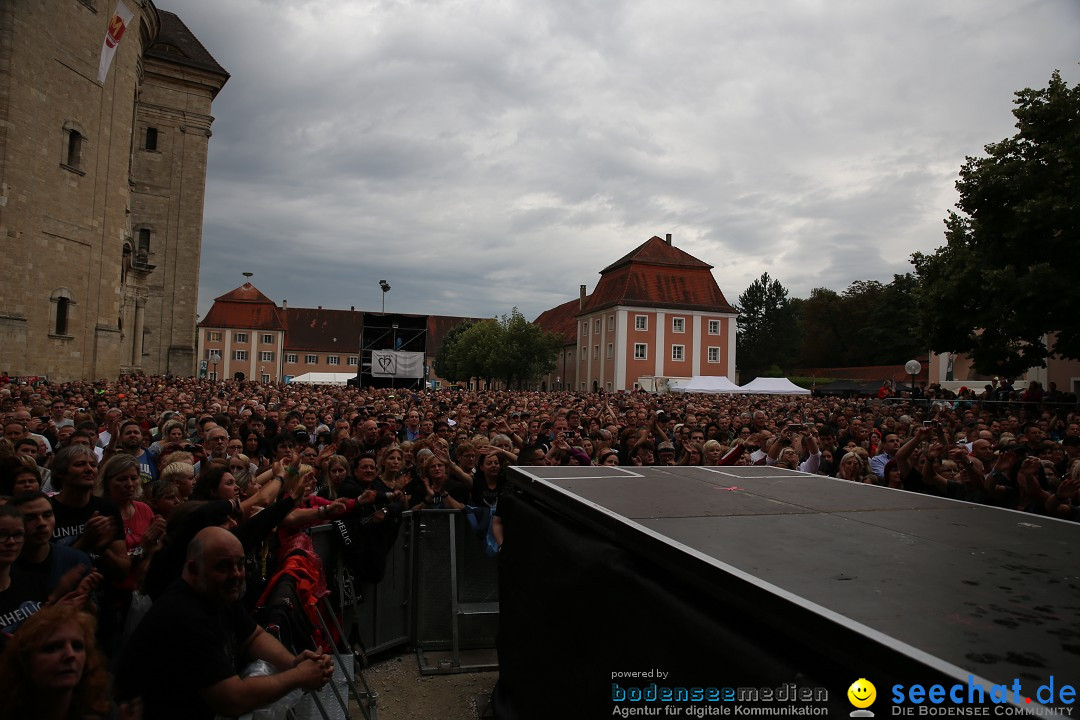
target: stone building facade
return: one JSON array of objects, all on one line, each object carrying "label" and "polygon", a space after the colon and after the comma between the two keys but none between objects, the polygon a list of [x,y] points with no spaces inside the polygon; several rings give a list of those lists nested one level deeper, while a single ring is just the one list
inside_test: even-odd
[{"label": "stone building facade", "polygon": [[158,10],[150,0],[124,0],[133,15],[102,85],[97,79],[102,46],[117,5],[114,0],[7,0],[0,4],[0,233],[4,271],[0,276],[0,369],[15,375],[45,375],[55,380],[112,378],[129,371],[193,375],[196,368],[196,310],[204,188],[213,99],[229,77],[175,14]]}]

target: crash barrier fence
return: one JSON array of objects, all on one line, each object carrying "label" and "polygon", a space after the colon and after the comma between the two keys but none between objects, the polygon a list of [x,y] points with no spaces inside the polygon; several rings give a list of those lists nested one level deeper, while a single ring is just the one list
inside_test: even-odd
[{"label": "crash barrier fence", "polygon": [[1076,409],[1079,403],[1075,401],[1048,402],[1044,401],[1036,402],[1008,399],[995,400],[954,398],[950,399],[938,398],[926,398],[890,397],[882,399],[871,398],[871,404],[876,401],[891,404],[903,404],[926,408],[934,405],[939,406],[958,407],[965,409],[976,406],[994,410],[998,412],[1007,411],[1011,409],[1044,410],[1059,414],[1066,413]]},{"label": "crash barrier fence", "polygon": [[[466,510],[424,510],[402,513],[400,528],[385,554],[385,565],[377,582],[356,579],[366,573],[350,566],[342,549],[343,537],[334,523],[313,527],[311,533],[316,551],[322,557],[334,607],[342,618],[345,637],[358,640],[361,654],[372,655],[400,647],[414,647],[422,674],[438,674],[497,669],[495,650],[499,608],[497,559],[486,552],[484,533],[469,521]],[[355,533],[348,542],[364,542]]]}]

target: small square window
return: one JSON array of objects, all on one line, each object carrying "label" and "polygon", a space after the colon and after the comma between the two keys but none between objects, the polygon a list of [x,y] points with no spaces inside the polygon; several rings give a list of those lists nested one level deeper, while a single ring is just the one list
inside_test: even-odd
[{"label": "small square window", "polygon": [[248,343],[248,333],[234,333],[233,341],[237,343]]},{"label": "small square window", "polygon": [[305,364],[318,364],[318,356],[313,354],[308,354],[310,355],[306,355]]},{"label": "small square window", "polygon": [[274,344],[274,336],[271,334],[262,334],[262,344]]},{"label": "small square window", "polygon": [[236,350],[238,351],[234,351],[233,359],[237,361],[246,361],[248,358],[248,351]]},{"label": "small square window", "polygon": [[672,345],[671,359],[674,361],[682,361],[684,358],[685,345]]},{"label": "small square window", "polygon": [[348,356],[347,361],[348,366],[358,366],[359,362],[358,356]]},{"label": "small square window", "polygon": [[329,365],[339,365],[339,356],[327,356],[327,361]]},{"label": "small square window", "polygon": [[720,363],[720,347],[708,347],[707,352],[707,361],[710,363]]},{"label": "small square window", "polygon": [[259,355],[260,362],[274,362],[274,352],[261,351]]},{"label": "small square window", "polygon": [[676,317],[672,319],[672,329],[674,333],[685,333],[685,318],[680,317]]},{"label": "small square window", "polygon": [[221,341],[222,337],[221,332],[217,331],[209,331],[206,339],[210,342],[217,342]]},{"label": "small square window", "polygon": [[646,331],[648,328],[648,316],[644,315],[635,315],[635,330],[640,331]]},{"label": "small square window", "polygon": [[644,343],[635,343],[634,348],[634,360],[646,360],[648,355],[647,350],[648,346]]},{"label": "small square window", "polygon": [[720,320],[708,320],[708,335],[720,335]]},{"label": "small square window", "polygon": [[298,362],[298,358],[297,354],[290,353],[285,355],[285,362],[288,363],[295,364]]}]

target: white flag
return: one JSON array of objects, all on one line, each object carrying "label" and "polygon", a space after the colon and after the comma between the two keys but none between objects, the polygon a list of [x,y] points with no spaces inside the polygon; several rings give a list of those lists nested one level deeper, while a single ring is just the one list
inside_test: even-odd
[{"label": "white flag", "polygon": [[117,8],[112,19],[109,24],[103,46],[100,60],[98,78],[99,83],[104,84],[118,45],[133,19],[133,14],[127,7],[122,0],[118,0]]}]

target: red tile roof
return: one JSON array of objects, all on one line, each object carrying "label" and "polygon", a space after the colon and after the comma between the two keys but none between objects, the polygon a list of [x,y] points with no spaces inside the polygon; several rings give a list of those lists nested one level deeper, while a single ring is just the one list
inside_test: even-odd
[{"label": "red tile roof", "polygon": [[217,298],[204,319],[199,323],[199,327],[252,329],[257,330],[284,330],[285,326],[282,320],[279,309],[270,299],[249,283]]},{"label": "red tile roof", "polygon": [[[246,284],[217,298],[199,327],[262,330],[282,330],[286,332],[284,350],[330,352],[354,354],[359,353],[359,344],[366,317],[377,326],[383,316],[356,310],[339,310],[319,308],[281,308],[250,283]],[[401,317],[424,318],[427,330],[426,348],[429,355],[434,355],[449,329],[471,318],[433,315],[408,315]]]},{"label": "red tile roof", "polygon": [[554,308],[544,311],[533,322],[545,331],[556,333],[562,337],[566,345],[576,344],[577,336],[577,323],[575,317],[579,309],[580,299],[576,298]]},{"label": "red tile roof", "polygon": [[337,310],[317,308],[288,308],[281,311],[284,315],[287,329],[285,340],[285,350],[335,352],[343,354],[359,354],[359,345],[364,323],[364,312],[352,310]]},{"label": "red tile roof", "polygon": [[601,279],[577,316],[615,305],[685,309],[727,313],[736,312],[723,295],[711,273],[712,266],[671,245],[661,238],[654,236],[633,251],[601,271]]}]

